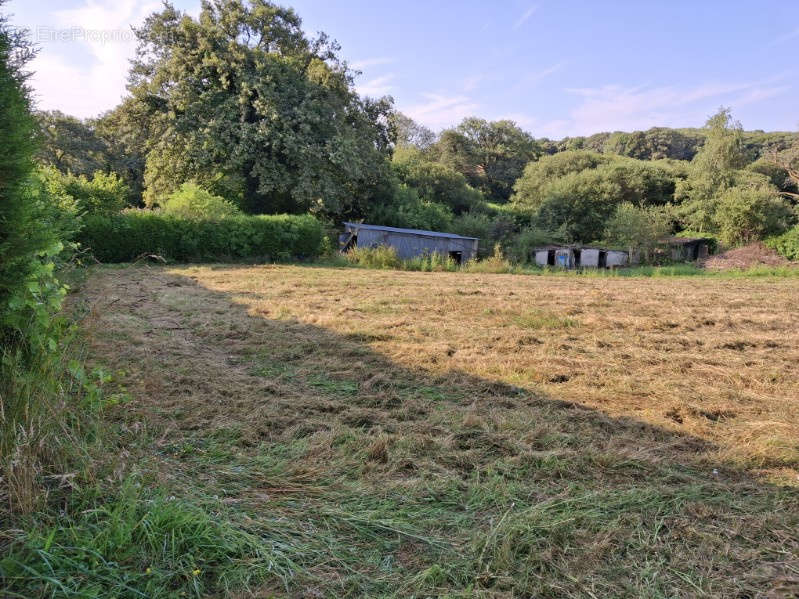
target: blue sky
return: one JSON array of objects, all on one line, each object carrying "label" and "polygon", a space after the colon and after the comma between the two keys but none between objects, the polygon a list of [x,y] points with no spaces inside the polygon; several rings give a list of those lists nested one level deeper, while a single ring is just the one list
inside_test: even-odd
[{"label": "blue sky", "polygon": [[[367,95],[392,94],[399,109],[436,130],[456,123],[473,114],[489,119],[510,118],[537,137],[558,138],[601,131],[642,129],[654,126],[698,126],[721,105],[729,106],[746,129],[795,130],[799,127],[797,92],[799,33],[795,0],[747,2],[618,0],[614,1],[429,1],[381,2],[362,0],[296,0],[287,4],[296,8],[309,34],[323,30],[341,44],[341,56],[364,73],[357,80],[358,90]],[[113,107],[123,95],[128,59],[136,49],[129,28],[160,5],[147,0],[10,0],[4,11],[14,13],[12,23],[30,28],[42,51],[32,67],[38,72],[33,81],[40,107],[87,117]],[[175,5],[196,15],[199,0],[176,0]]]}]

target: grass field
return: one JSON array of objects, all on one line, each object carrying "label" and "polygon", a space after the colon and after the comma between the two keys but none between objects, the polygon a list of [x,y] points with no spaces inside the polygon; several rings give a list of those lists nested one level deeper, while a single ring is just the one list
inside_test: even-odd
[{"label": "grass field", "polygon": [[97,268],[71,304],[82,315],[92,361],[113,372],[127,400],[109,411],[118,433],[115,467],[173,495],[200,504],[258,545],[249,586],[237,596],[278,597],[797,597],[799,586],[799,278],[596,278],[406,272],[291,266]]}]

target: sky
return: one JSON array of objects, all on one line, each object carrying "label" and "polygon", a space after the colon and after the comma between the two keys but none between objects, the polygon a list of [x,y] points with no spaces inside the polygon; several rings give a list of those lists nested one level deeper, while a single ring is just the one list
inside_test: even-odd
[{"label": "sky", "polygon": [[[474,115],[489,119],[511,119],[535,136],[555,139],[604,131],[645,129],[653,126],[698,127],[721,106],[729,107],[747,130],[799,130],[799,62],[799,24],[795,17],[797,0],[642,0],[496,0],[405,0],[401,2],[366,0],[294,0],[280,3],[295,8],[309,36],[323,30],[341,45],[341,57],[362,73],[356,78],[357,91],[368,96],[392,95],[399,110],[436,131]],[[40,51],[32,66],[37,107],[89,118],[114,107],[124,95],[129,60],[136,48],[131,28],[161,6],[160,2],[135,0],[10,0],[3,8],[13,25],[28,28]],[[175,7],[197,16],[200,0],[174,0]]]}]

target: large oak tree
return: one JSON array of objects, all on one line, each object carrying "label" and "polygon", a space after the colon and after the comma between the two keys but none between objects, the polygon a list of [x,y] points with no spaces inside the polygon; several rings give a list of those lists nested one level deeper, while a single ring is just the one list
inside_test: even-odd
[{"label": "large oak tree", "polygon": [[391,107],[390,99],[372,100],[360,98],[353,89],[352,72],[337,57],[338,47],[323,35],[311,41],[303,33],[299,17],[292,11],[261,0],[205,0],[197,20],[167,4],[135,31],[140,45],[132,67],[129,88],[136,102],[148,108],[150,136],[145,174],[145,199],[151,206],[186,180],[195,180],[216,193],[238,202],[248,212],[310,211],[325,214],[359,213],[370,199],[369,194],[385,175],[390,142],[387,116]]},{"label": "large oak tree", "polygon": [[533,137],[521,129],[513,121],[505,120],[490,122],[482,119],[472,117],[463,120],[457,127],[443,131],[437,143],[431,149],[432,155],[440,162],[465,176],[470,185],[483,192],[487,198],[500,202],[507,202],[512,192],[514,183],[521,175],[527,163],[537,158],[542,152],[540,147]]}]

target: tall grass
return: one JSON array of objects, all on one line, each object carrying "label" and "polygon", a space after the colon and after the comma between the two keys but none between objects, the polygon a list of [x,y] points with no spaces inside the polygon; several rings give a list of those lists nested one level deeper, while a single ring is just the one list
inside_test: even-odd
[{"label": "tall grass", "polygon": [[427,254],[409,259],[400,259],[393,247],[381,246],[370,248],[354,248],[345,254],[342,260],[332,262],[328,260],[319,264],[338,266],[350,265],[367,268],[388,269],[411,271],[435,271],[500,274],[541,275],[574,277],[640,277],[651,278],[674,277],[704,277],[727,278],[750,277],[799,277],[799,268],[792,266],[757,266],[745,269],[707,270],[696,265],[688,263],[654,266],[645,265],[622,268],[606,269],[595,268],[571,269],[515,264],[503,255],[501,248],[497,244],[492,255],[481,260],[471,260],[462,265],[439,253]]},{"label": "tall grass", "polygon": [[77,396],[76,388],[79,384],[67,369],[69,343],[63,343],[61,351],[38,355],[31,359],[16,347],[4,347],[0,361],[0,462],[3,479],[0,483],[0,494],[4,500],[0,513],[6,510],[26,514],[46,504],[48,483],[64,476],[74,477],[78,466],[76,458],[82,453],[82,430],[88,422],[74,400]]},{"label": "tall grass", "polygon": [[143,490],[135,479],[128,478],[117,493],[95,498],[91,490],[70,498],[66,517],[56,518],[13,536],[5,556],[0,561],[0,581],[6,597],[58,596],[63,597],[164,597],[226,595],[233,589],[261,582],[267,575],[288,579],[294,568],[292,560],[282,552],[280,543],[273,543],[233,525],[221,504],[205,509],[192,503]]},{"label": "tall grass", "polygon": [[390,269],[414,271],[435,272],[447,271],[451,272],[459,270],[459,265],[448,256],[435,252],[418,256],[408,259],[401,259],[393,247],[381,245],[374,247],[354,247],[345,254],[346,261],[350,264],[367,268]]}]

